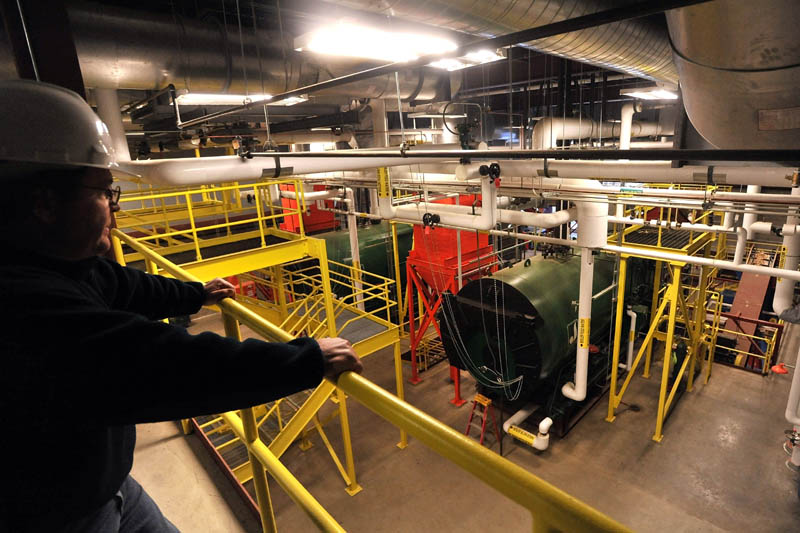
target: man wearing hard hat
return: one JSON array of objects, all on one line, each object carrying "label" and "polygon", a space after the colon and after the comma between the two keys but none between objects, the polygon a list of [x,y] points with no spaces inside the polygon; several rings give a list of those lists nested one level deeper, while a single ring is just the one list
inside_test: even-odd
[{"label": "man wearing hard hat", "polygon": [[[136,423],[172,420],[238,409],[273,400],[318,384],[323,377],[334,377],[344,370],[361,371],[361,363],[345,339],[298,339],[287,344],[247,340],[240,342],[211,333],[193,334],[157,319],[197,312],[203,306],[234,295],[228,282],[186,283],[123,267],[101,256],[109,251],[112,213],[118,210],[120,189],[112,185],[112,171],[119,171],[106,127],[78,95],[62,88],[33,81],[0,81],[0,248],[0,422],[6,434],[0,439],[0,531],[85,532],[177,532],[129,473],[132,466]],[[215,380],[219,366],[246,368],[259,376],[258,386]],[[195,386],[214,380],[214,388]]]}]

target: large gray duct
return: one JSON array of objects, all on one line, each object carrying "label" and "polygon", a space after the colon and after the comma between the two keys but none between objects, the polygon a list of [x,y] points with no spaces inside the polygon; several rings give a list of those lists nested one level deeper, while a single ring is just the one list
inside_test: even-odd
[{"label": "large gray duct", "polygon": [[687,115],[695,128],[705,139],[717,147],[726,149],[755,148],[800,148],[800,44],[797,33],[800,23],[800,7],[797,0],[766,0],[759,2],[748,0],[720,0],[667,12],[667,19]]},{"label": "large gray duct", "polygon": [[[376,2],[372,0],[325,0],[334,4],[483,37],[492,37],[568,19],[636,2],[632,1],[576,0],[497,0],[489,1],[461,0],[395,0],[387,2]],[[636,19],[609,24],[529,42],[525,45],[540,51],[649,79],[677,83],[678,76],[673,64],[666,29],[646,19]]]},{"label": "large gray duct", "polygon": [[[230,25],[227,30],[216,19],[190,20],[159,13],[149,13],[95,3],[69,2],[67,8],[85,86],[93,88],[140,89],[160,89],[170,83],[194,92],[212,92],[245,93],[245,88],[238,28]],[[257,42],[253,28],[243,28],[244,53],[248,93],[262,93],[261,79],[263,75],[265,93],[272,94],[304,86],[352,72],[352,66],[327,59],[324,65],[319,65],[288,48],[285,62],[279,36],[267,31],[259,31]],[[447,73],[432,69],[417,69],[399,73],[401,98],[421,100],[434,99]],[[343,96],[365,98],[397,98],[394,74],[361,81],[314,93],[320,96]],[[7,50],[0,72],[14,72],[13,60]]]}]

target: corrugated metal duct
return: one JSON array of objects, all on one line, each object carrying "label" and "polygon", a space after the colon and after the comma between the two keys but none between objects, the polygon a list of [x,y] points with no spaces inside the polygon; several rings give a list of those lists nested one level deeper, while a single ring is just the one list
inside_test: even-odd
[{"label": "corrugated metal duct", "polygon": [[[493,1],[467,0],[387,0],[379,2],[372,0],[325,0],[332,4],[484,37],[492,37],[635,3],[631,1],[571,0],[497,0]],[[634,19],[568,33],[530,42],[524,45],[543,52],[653,80],[677,83],[678,75],[673,63],[666,28],[647,19]]]},{"label": "corrugated metal duct", "polygon": [[[224,92],[241,94],[245,92],[238,28],[230,26],[226,29],[216,19],[197,20],[127,9],[95,3],[69,2],[67,8],[83,78],[87,87],[150,90],[163,88],[170,83],[194,92]],[[247,89],[250,94],[261,93],[261,79],[263,74],[266,93],[273,94],[315,83],[352,72],[352,66],[327,57],[322,66],[288,48],[285,62],[279,44],[279,36],[271,32],[259,31],[257,41],[252,28],[243,28],[244,64],[247,75]],[[416,69],[399,73],[401,97],[422,100],[433,99],[448,73],[435,69]],[[363,98],[396,98],[395,75],[385,75],[314,93],[320,96],[341,96]],[[7,49],[0,48],[2,72],[15,73],[13,61]]]},{"label": "corrugated metal duct", "polygon": [[796,35],[800,24],[800,4],[795,0],[767,0],[756,2],[749,0],[720,0],[666,12],[687,115],[698,132],[715,147],[727,149],[756,148],[800,148],[800,41]]}]

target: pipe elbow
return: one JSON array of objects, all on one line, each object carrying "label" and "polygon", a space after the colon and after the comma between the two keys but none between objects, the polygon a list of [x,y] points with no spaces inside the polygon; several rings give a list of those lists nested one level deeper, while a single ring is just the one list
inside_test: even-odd
[{"label": "pipe elbow", "polygon": [[384,219],[389,220],[396,218],[396,208],[392,206],[391,199],[390,197],[380,197],[378,201],[379,211],[380,216]]},{"label": "pipe elbow", "polygon": [[577,402],[585,400],[586,396],[586,390],[584,386],[581,391],[577,389],[574,383],[568,382],[562,386],[561,393],[566,397]]}]

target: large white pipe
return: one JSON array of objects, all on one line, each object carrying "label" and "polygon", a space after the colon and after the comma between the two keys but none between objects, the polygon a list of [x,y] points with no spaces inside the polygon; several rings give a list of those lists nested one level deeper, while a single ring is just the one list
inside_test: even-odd
[{"label": "large white pipe", "polygon": [[[562,388],[562,394],[575,401],[583,401],[586,397],[588,370],[588,360],[590,336],[590,327],[592,296],[592,285],[594,268],[593,253],[591,248],[582,248],[581,260],[578,317],[578,338],[574,382],[565,383]],[[581,229],[579,222],[579,238]]]},{"label": "large white pipe", "polygon": [[95,88],[94,92],[97,108],[97,113],[100,118],[106,125],[109,131],[115,151],[118,162],[126,162],[131,160],[130,154],[124,129],[117,91],[116,89],[111,89]]},{"label": "large white pipe", "polygon": [[629,371],[632,369],[635,336],[637,319],[637,315],[629,305],[626,312],[630,319],[630,322],[628,348],[625,369]]},{"label": "large white pipe", "polygon": [[[547,117],[538,121],[532,131],[532,149],[549,149],[557,146],[557,141],[566,139],[611,138],[620,137],[622,133],[622,123],[607,121],[601,122],[583,118],[569,118]],[[628,148],[631,137],[644,137],[662,135],[672,135],[673,131],[666,131],[656,122],[632,122],[629,118],[628,127]]]},{"label": "large white pipe", "polygon": [[737,235],[737,239],[734,256],[733,260],[734,264],[741,264],[743,259],[747,238],[747,230],[742,227],[736,228]]},{"label": "large white pipe", "polygon": [[[795,280],[783,278],[779,278],[776,283],[773,301],[773,309],[775,313],[779,315],[793,305],[793,301],[795,284]],[[795,233],[793,234],[784,234],[783,243],[785,250],[784,269],[789,270],[796,270],[800,261],[800,234]],[[796,226],[798,223],[798,217],[794,215],[787,217],[786,226]],[[800,196],[800,188],[793,188],[791,192],[791,196]]]},{"label": "large white pipe", "polygon": [[[547,229],[576,220],[578,209],[575,207],[551,213],[534,213],[523,211],[500,209],[496,211],[496,222],[525,226],[530,226]],[[420,209],[425,209],[425,212],[441,214],[442,211],[467,214],[473,214],[473,207],[468,205],[462,205],[431,203],[422,203],[418,204]],[[478,215],[482,213],[481,207],[474,207],[474,214]],[[498,206],[504,203],[498,199]]]},{"label": "large white pipe", "polygon": [[[538,430],[538,434],[534,437],[528,433],[523,431],[525,436],[524,441],[535,449],[542,451],[546,450],[549,445],[549,431],[553,422],[551,418],[546,417],[539,423]],[[519,429],[518,426],[528,418],[538,409],[538,405],[531,403],[526,405],[515,413],[504,422],[503,427],[503,431],[509,435],[512,427]]]},{"label": "large white pipe", "polygon": [[[483,178],[481,184],[481,193],[483,208],[480,215],[452,212],[437,209],[442,204],[419,203],[402,205],[396,207],[392,205],[391,197],[385,197],[379,198],[380,215],[385,219],[389,220],[397,218],[420,221],[426,213],[434,213],[439,215],[441,224],[476,230],[488,230],[493,228],[496,223],[497,199],[495,185],[487,178]],[[435,206],[437,210],[431,210]]]},{"label": "large white pipe", "polygon": [[[747,237],[749,240],[753,239],[753,233],[750,226],[756,221],[757,215],[748,211],[756,209],[754,205],[748,204],[745,207],[745,212],[742,225],[747,231]],[[749,195],[758,195],[761,191],[761,186],[757,185],[748,185],[746,192]]]},{"label": "large white pipe", "polygon": [[628,102],[622,106],[621,113],[620,136],[620,149],[625,150],[630,150],[632,131],[632,118],[635,113],[641,111],[641,102]]},{"label": "large white pipe", "polygon": [[387,166],[418,164],[431,162],[424,158],[361,158],[355,157],[311,158],[280,156],[278,165],[274,157],[256,157],[249,159],[236,156],[169,159],[120,162],[120,168],[137,175],[145,182],[156,185],[173,186],[199,185],[232,181],[243,181],[294,175],[365,169]]},{"label": "large white pipe", "polygon": [[[355,205],[354,194],[353,189],[348,187],[345,191],[346,202],[348,207],[347,221],[349,240],[351,251],[351,260],[354,267],[361,269],[360,252],[358,238],[357,218],[354,211]],[[363,300],[364,294],[360,291],[364,290],[360,275],[356,273],[355,278],[355,287],[358,294],[356,298],[357,306],[360,310],[364,311],[364,304]]]},{"label": "large white pipe", "polygon": [[[342,196],[343,190],[339,189],[330,189],[326,190],[304,192],[302,195],[306,202],[321,200]],[[296,200],[301,196],[295,191],[282,190],[280,193],[282,197],[290,199]]]},{"label": "large white pipe", "polygon": [[[654,183],[706,183],[710,167],[695,165],[673,168],[671,161],[621,161],[549,160],[538,160],[521,160],[499,161],[504,178],[523,178],[522,187],[535,187],[540,178],[549,176],[573,179],[587,179],[607,181]],[[746,185],[757,182],[764,186],[781,187],[791,186],[794,169],[790,167],[781,167],[713,166],[712,178],[715,184]],[[456,165],[456,177],[461,180],[479,177],[479,167],[485,163],[473,163]]]}]

